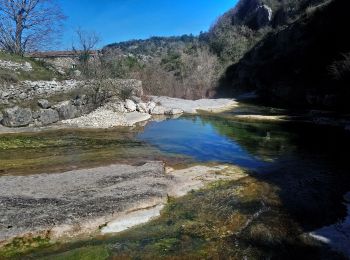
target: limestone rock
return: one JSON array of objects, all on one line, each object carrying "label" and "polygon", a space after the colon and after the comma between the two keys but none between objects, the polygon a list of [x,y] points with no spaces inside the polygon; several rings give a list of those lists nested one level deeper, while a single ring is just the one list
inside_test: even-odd
[{"label": "limestone rock", "polygon": [[40,116],[40,111],[33,111],[32,114],[32,118],[34,119],[38,119]]},{"label": "limestone rock", "polygon": [[152,101],[150,102],[148,102],[147,105],[147,112],[150,113],[151,113],[154,108],[156,107],[156,103]]},{"label": "limestone rock", "polygon": [[269,6],[265,5],[261,5],[257,8],[256,13],[256,19],[257,27],[260,28],[261,28],[269,24],[272,18],[272,10]]},{"label": "limestone rock", "polygon": [[170,109],[169,109],[165,111],[165,115],[175,115],[182,114],[184,111],[180,109],[174,108]]},{"label": "limestone rock", "polygon": [[48,125],[56,122],[59,121],[59,115],[57,111],[53,109],[44,109],[40,110],[40,115],[38,120],[43,124],[41,125]]},{"label": "limestone rock", "polygon": [[0,111],[0,125],[3,119],[3,115]]},{"label": "limestone rock", "polygon": [[56,109],[59,115],[59,119],[62,120],[70,119],[76,117],[78,113],[78,112],[75,106],[74,107],[71,101],[64,101],[54,106],[54,109]]},{"label": "limestone rock", "polygon": [[46,109],[50,108],[50,104],[48,100],[44,99],[40,99],[39,101],[38,99],[38,104],[41,108]]},{"label": "limestone rock", "polygon": [[132,112],[136,111],[136,106],[135,102],[129,99],[128,98],[125,102],[125,108],[126,108],[128,112]]},{"label": "limestone rock", "polygon": [[151,112],[152,115],[164,115],[166,111],[167,110],[163,107],[161,106],[155,106]]},{"label": "limestone rock", "polygon": [[141,103],[143,102],[137,104],[137,109],[135,109],[139,112],[144,113],[148,113],[148,112],[147,104],[145,103]]},{"label": "limestone rock", "polygon": [[122,113],[126,113],[127,111],[126,107],[125,109],[125,105],[124,103],[119,101],[120,102],[116,101],[118,102],[111,102],[107,103],[104,107],[108,109],[114,111],[112,112]]},{"label": "limestone rock", "polygon": [[27,98],[29,96],[25,93],[23,92],[21,93],[20,93],[18,97],[19,97],[19,99],[23,100]]},{"label": "limestone rock", "polygon": [[142,99],[141,98],[136,96],[131,96],[133,97],[129,98],[137,104],[142,102]]},{"label": "limestone rock", "polygon": [[3,112],[3,119],[2,121],[3,125],[10,127],[18,127],[25,126],[29,125],[32,121],[32,113],[31,109],[27,108],[21,108],[17,106],[12,108],[6,109]]},{"label": "limestone rock", "polygon": [[73,73],[75,77],[80,77],[82,74],[80,70],[74,70]]},{"label": "limestone rock", "polygon": [[2,90],[0,94],[0,98],[3,99],[4,99],[11,95],[11,93],[6,91],[4,91]]}]

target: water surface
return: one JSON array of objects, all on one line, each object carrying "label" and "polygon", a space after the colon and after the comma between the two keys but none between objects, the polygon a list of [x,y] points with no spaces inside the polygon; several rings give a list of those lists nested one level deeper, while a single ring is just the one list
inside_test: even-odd
[{"label": "water surface", "polygon": [[0,174],[26,174],[64,171],[72,169],[97,166],[113,163],[140,163],[150,160],[163,160],[172,165],[199,162],[229,163],[252,169],[259,169],[267,166],[280,155],[284,147],[292,147],[281,143],[287,141],[292,134],[284,132],[272,125],[252,124],[231,121],[223,116],[202,116],[184,116],[180,118],[149,122],[146,126],[134,129],[124,128],[119,128],[107,130],[75,129],[54,130],[30,133],[0,134]]},{"label": "water surface", "polygon": [[[285,259],[292,256],[296,259],[343,258],[321,245],[301,235],[321,227],[334,224],[347,216],[347,209],[344,205],[343,195],[350,190],[350,170],[348,161],[350,157],[350,134],[343,129],[309,124],[300,122],[288,123],[278,122],[258,123],[235,121],[234,114],[248,114],[250,107],[239,110],[213,115],[188,116],[157,122],[150,122],[146,126],[135,129],[87,130],[69,130],[22,134],[0,135],[0,174],[19,174],[66,170],[70,168],[88,167],[116,162],[139,163],[149,160],[164,160],[167,164],[206,163],[228,163],[248,168],[250,177],[239,182],[219,185],[204,191],[193,192],[183,198],[170,202],[160,219],[127,232],[110,237],[97,238],[66,245],[59,245],[52,249],[34,252],[30,257],[35,259],[44,256],[51,260],[53,254],[59,259],[77,259],[71,256],[98,253],[102,260],[112,256],[118,257],[122,255],[141,258],[145,252],[150,257],[175,257],[186,255],[201,259],[213,256],[224,259],[230,257],[255,259],[268,258]],[[254,108],[256,113],[267,114],[277,112],[268,108]]]},{"label": "water surface", "polygon": [[[137,139],[141,140],[153,145],[161,151],[185,155],[189,156],[200,162],[218,162],[235,164],[244,167],[254,169],[268,165],[266,160],[249,152],[233,138],[230,138],[219,132],[219,131],[212,122],[206,121],[199,116],[194,117],[187,117],[176,119],[171,119],[160,122],[151,122],[145,127],[144,131],[137,135]],[[266,132],[266,139],[271,138]]]}]

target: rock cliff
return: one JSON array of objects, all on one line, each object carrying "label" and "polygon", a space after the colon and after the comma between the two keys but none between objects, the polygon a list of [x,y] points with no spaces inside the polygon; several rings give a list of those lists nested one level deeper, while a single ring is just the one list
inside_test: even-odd
[{"label": "rock cliff", "polygon": [[349,1],[334,0],[308,9],[301,17],[291,24],[276,31],[270,33],[251,50],[236,64],[229,67],[221,81],[223,93],[232,95],[247,91],[256,91],[263,101],[291,107],[306,107],[349,110],[348,101],[350,97],[349,85],[350,75],[350,40],[346,33],[348,29],[348,12],[350,5]]}]

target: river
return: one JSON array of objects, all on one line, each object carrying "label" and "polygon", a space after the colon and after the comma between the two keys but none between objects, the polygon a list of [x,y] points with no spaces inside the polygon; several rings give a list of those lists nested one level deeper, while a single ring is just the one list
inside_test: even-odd
[{"label": "river", "polygon": [[159,218],[144,225],[118,234],[95,237],[91,239],[65,244],[46,245],[23,256],[29,258],[68,259],[106,259],[175,257],[202,258],[276,258],[280,259],[303,258],[343,259],[342,255],[331,250],[323,243],[309,236],[310,232],[343,220],[347,215],[347,207],[343,196],[350,190],[349,159],[350,134],[343,129],[301,122],[247,122],[235,120],[234,115],[250,113],[273,114],[282,111],[266,108],[248,107],[218,114],[185,115],[175,119],[170,118],[149,123],[132,129],[120,128],[109,130],[55,130],[43,132],[0,135],[0,175],[19,175],[58,172],[79,168],[86,168],[120,162],[133,164],[153,160],[162,160],[173,168],[196,164],[231,164],[244,168],[249,174],[248,178],[234,182],[218,182],[202,190],[191,193],[178,199],[171,199]]}]

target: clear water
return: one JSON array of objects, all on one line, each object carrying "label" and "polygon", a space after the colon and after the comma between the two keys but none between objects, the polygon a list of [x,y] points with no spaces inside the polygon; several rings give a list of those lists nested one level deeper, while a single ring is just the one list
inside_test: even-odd
[{"label": "clear water", "polygon": [[90,130],[79,130],[73,129],[46,131],[33,133],[0,134],[0,175],[9,174],[26,174],[50,172],[59,172],[82,167],[90,167],[114,163],[139,163],[149,160],[163,160],[170,164],[185,164],[189,162],[210,162],[229,163],[255,170],[268,167],[277,158],[293,147],[290,141],[294,134],[271,124],[257,124],[237,122],[230,119],[230,113],[212,116],[188,116],[157,122],[149,122],[144,128],[130,129]]},{"label": "clear water", "polygon": [[[262,244],[256,250],[265,256],[273,252],[278,254],[283,247],[287,255],[298,252],[304,257],[306,252],[313,254],[307,259],[317,259],[317,250],[299,242],[290,235],[296,233],[298,238],[301,232],[308,232],[323,226],[331,225],[346,215],[346,208],[343,203],[343,195],[350,190],[350,171],[348,161],[350,154],[350,135],[342,129],[299,123],[252,123],[235,121],[233,114],[247,112],[242,110],[214,115],[188,116],[157,122],[150,122],[143,128],[134,129],[90,130],[70,130],[7,135],[0,135],[0,174],[24,174],[66,170],[78,167],[89,167],[118,162],[137,163],[147,160],[163,160],[167,162],[222,162],[254,169],[251,173],[252,179],[247,202],[243,196],[242,201],[235,199],[227,201],[227,194],[236,190],[234,184],[225,191],[222,198],[213,196],[206,197],[205,193],[197,193],[195,203],[203,202],[203,209],[214,199],[212,206],[231,206],[234,213],[244,215],[261,207],[261,201],[270,198],[274,202],[273,193],[260,197],[259,192],[268,186],[278,193],[278,210],[272,211],[256,221],[274,229],[276,233],[267,239],[262,235]],[[95,239],[54,247],[47,250],[38,249],[30,259],[37,259],[37,255],[49,257],[45,259],[81,259],[75,256],[84,253],[102,257],[85,259],[109,259],[103,256],[106,252],[111,255],[118,256],[122,253],[142,255],[145,249],[161,256],[180,250],[176,245],[181,244],[195,252],[201,253],[206,250],[206,239],[200,237],[204,224],[210,227],[212,219],[206,220],[205,216],[188,214],[194,206],[190,203],[184,213],[180,210],[186,202],[181,203],[169,212],[181,212],[169,220],[155,222],[130,232],[108,238]],[[233,249],[254,259],[254,253],[249,253],[252,247],[243,235],[239,246],[228,241],[218,241],[219,249]],[[198,223],[198,230],[188,231],[195,236],[183,236],[183,222],[190,227],[202,220],[210,223]],[[252,191],[257,192],[256,205],[249,200]],[[297,227],[295,231],[288,221],[292,221]],[[264,247],[266,240],[272,242]],[[289,245],[290,240],[298,246]],[[52,255],[61,255],[57,258],[52,258]],[[269,114],[264,109],[261,114]],[[164,248],[171,250],[165,253]],[[275,259],[286,259],[281,256]]]},{"label": "clear water", "polygon": [[200,162],[219,162],[235,164],[244,167],[254,169],[265,166],[269,163],[263,159],[249,152],[236,141],[220,133],[218,129],[214,126],[212,122],[204,121],[200,116],[188,117],[177,119],[171,119],[159,122],[152,122],[148,124],[143,132],[137,135],[137,139],[144,141],[156,147],[160,150],[166,152],[186,155],[191,157]]}]

